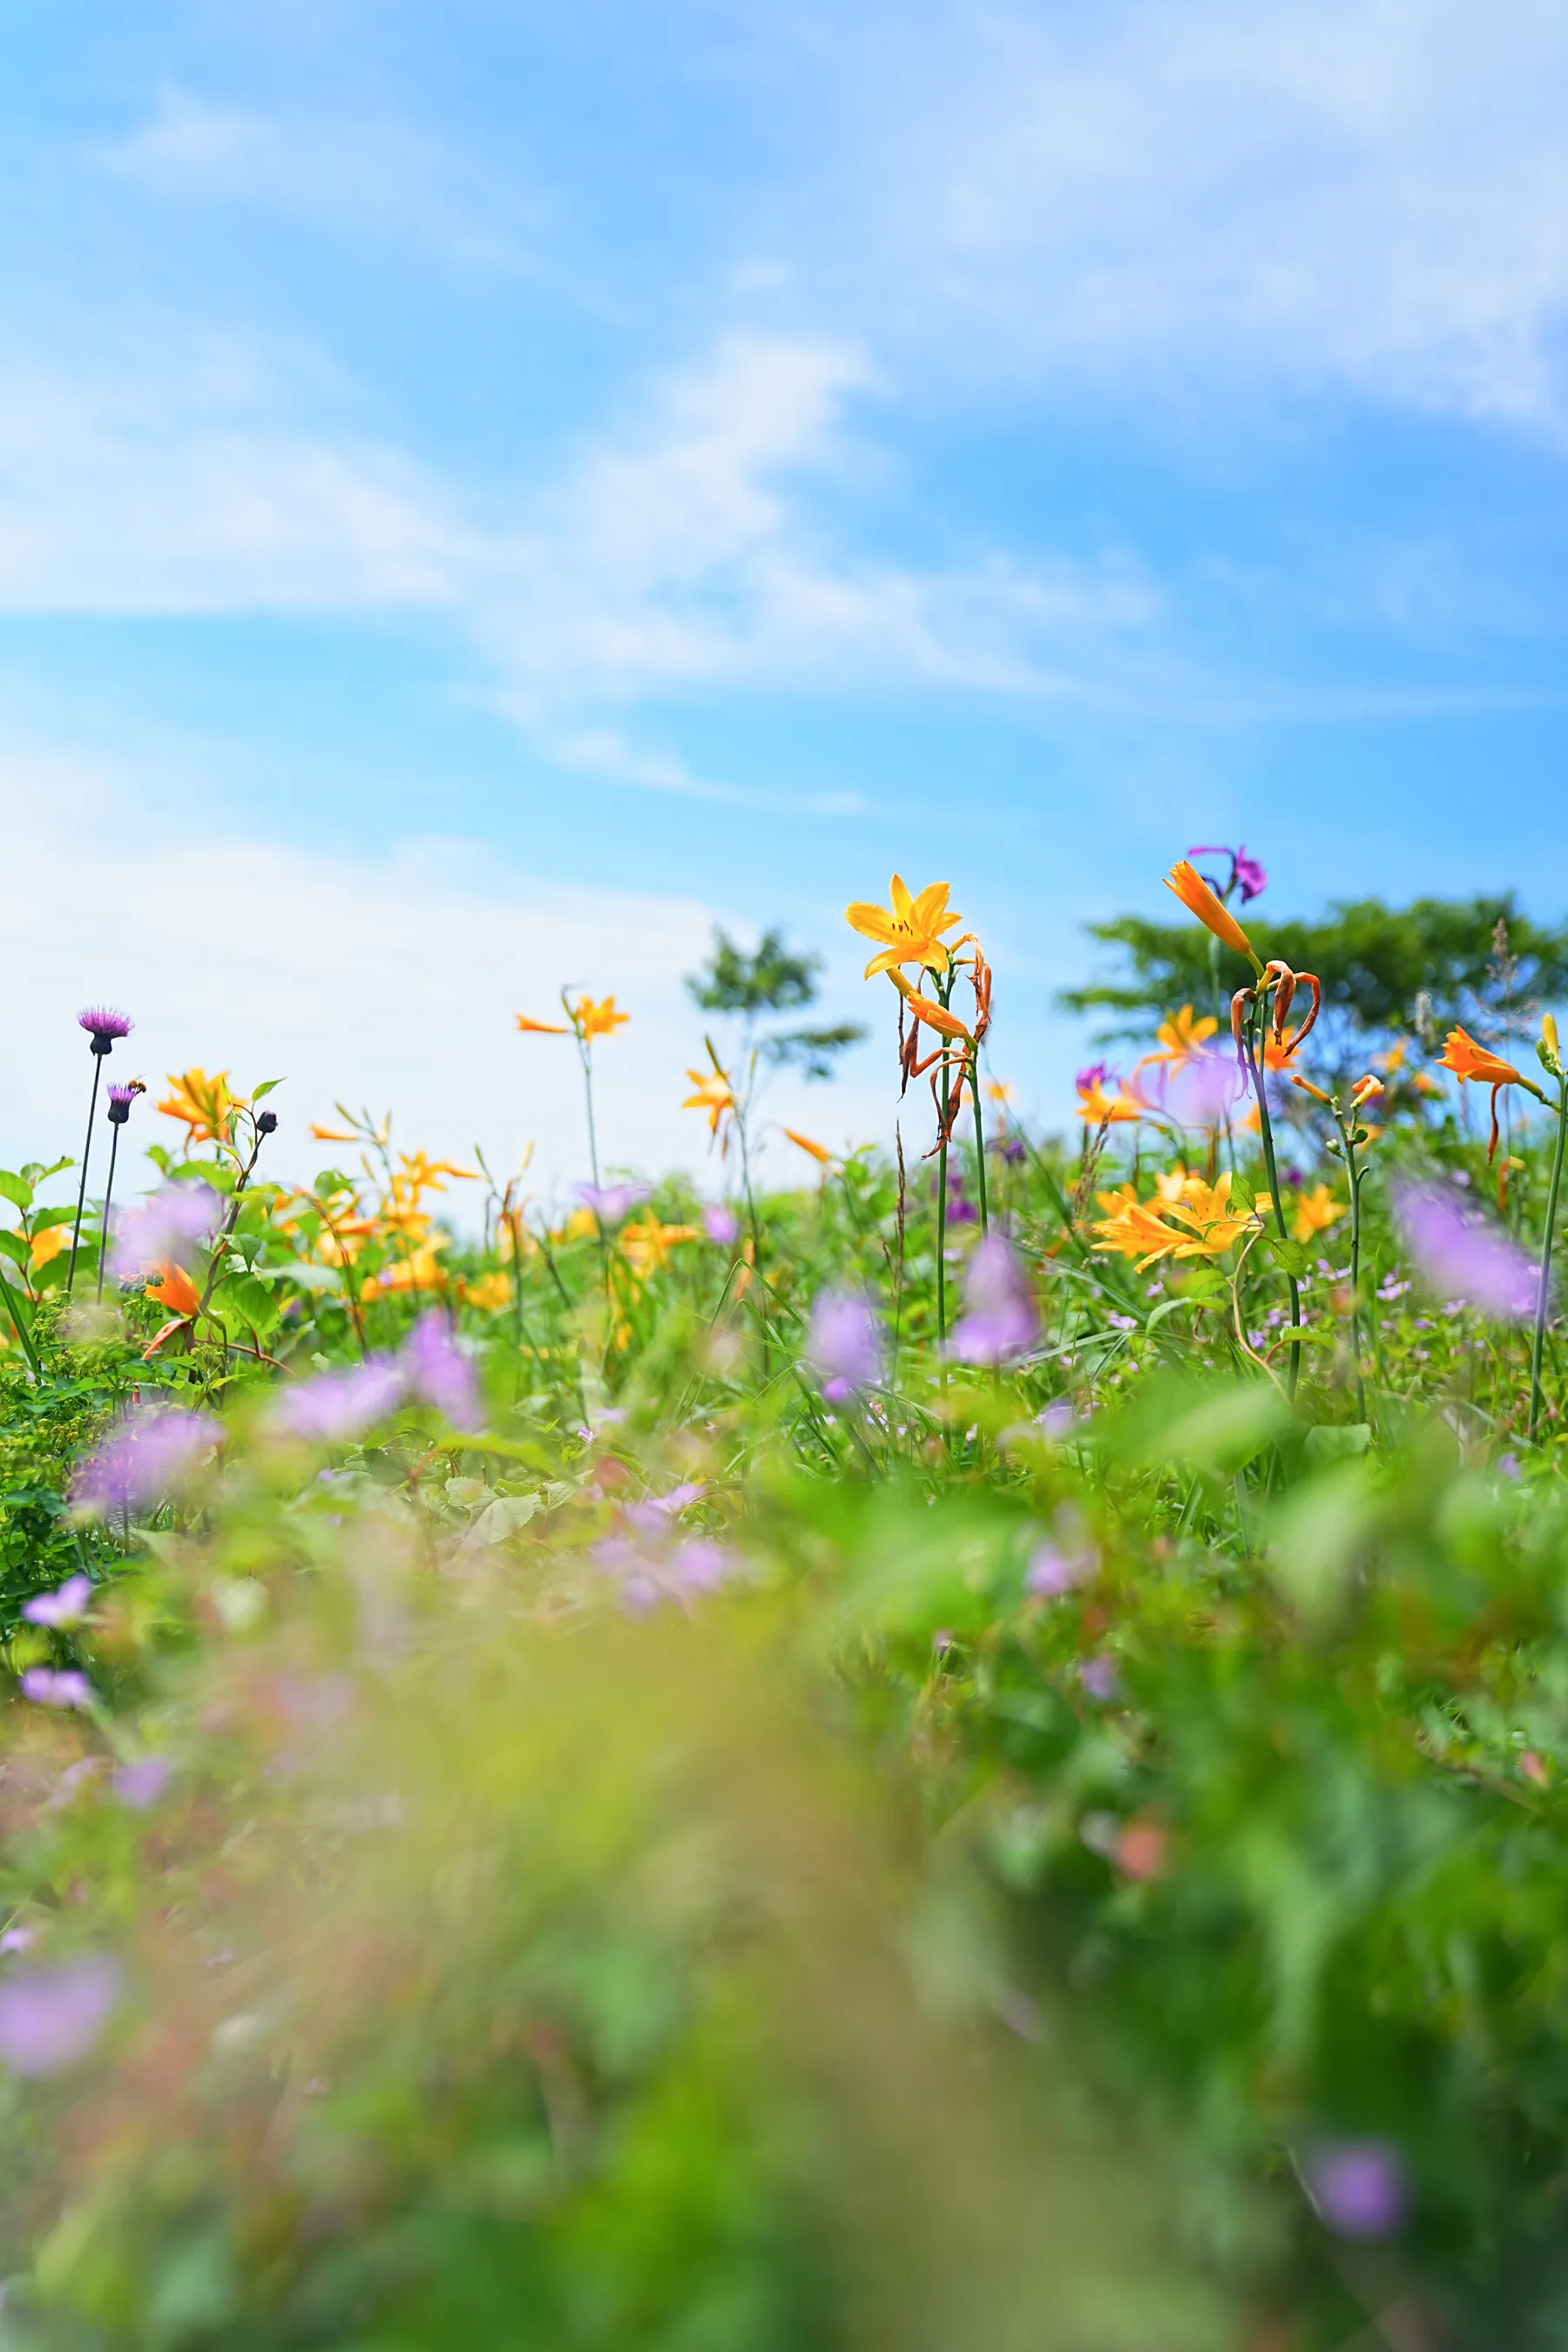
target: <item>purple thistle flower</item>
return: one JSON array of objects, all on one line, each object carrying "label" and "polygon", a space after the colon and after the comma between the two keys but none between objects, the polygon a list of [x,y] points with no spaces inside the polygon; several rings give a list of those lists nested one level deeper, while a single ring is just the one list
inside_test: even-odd
[{"label": "purple thistle flower", "polygon": [[973,1250],[965,1273],[963,1297],[965,1311],[952,1334],[952,1351],[963,1361],[995,1364],[1028,1351],[1038,1336],[1038,1316],[1020,1260],[1009,1242],[998,1233],[984,1236]]},{"label": "purple thistle flower", "polygon": [[120,1996],[122,1974],[115,1962],[104,1956],[87,1956],[52,1968],[22,1969],[0,1983],[0,2058],[17,2076],[33,2077],[54,2074],[85,2054],[97,2041]]},{"label": "purple thistle flower", "polygon": [[476,1375],[471,1362],[458,1347],[448,1321],[437,1308],[424,1314],[405,1343],[399,1360],[410,1397],[438,1411],[453,1427],[477,1431],[482,1422]]},{"label": "purple thistle flower", "polygon": [[117,1126],[125,1125],[129,1118],[131,1108],[139,1095],[146,1089],[139,1083],[111,1082],[107,1090],[109,1104],[108,1117],[110,1123]]},{"label": "purple thistle flower", "polygon": [[318,1372],[314,1380],[302,1381],[279,1399],[273,1417],[277,1426],[294,1437],[310,1438],[329,1445],[363,1433],[403,1402],[403,1373],[383,1357],[374,1356],[344,1372]]},{"label": "purple thistle flower", "polygon": [[585,1182],[574,1185],[575,1197],[605,1224],[619,1223],[636,1207],[650,1198],[650,1189],[647,1184],[630,1181],[603,1187]]},{"label": "purple thistle flower", "polygon": [[64,1708],[90,1706],[93,1698],[91,1687],[85,1675],[75,1669],[54,1670],[40,1664],[25,1669],[18,1682],[22,1696],[32,1704]]},{"label": "purple thistle flower", "polygon": [[882,1375],[881,1344],[876,1318],[868,1299],[858,1294],[829,1290],[818,1293],[812,1305],[805,1359],[823,1384],[823,1392],[831,1402],[843,1402],[852,1391],[874,1385]]},{"label": "purple thistle flower", "polygon": [[733,1212],[723,1202],[708,1203],[702,1212],[704,1229],[710,1241],[721,1246],[732,1246],[738,1238],[740,1230],[739,1221]]},{"label": "purple thistle flower", "polygon": [[208,1184],[199,1183],[169,1183],[116,1221],[110,1260],[111,1270],[118,1279],[132,1279],[149,1269],[173,1263],[190,1268],[200,1248],[210,1241],[224,1213],[219,1197]]},{"label": "purple thistle flower", "polygon": [[37,1595],[24,1605],[21,1615],[31,1622],[58,1629],[72,1627],[81,1621],[92,1592],[91,1581],[87,1575],[79,1572],[71,1576],[53,1591]]},{"label": "purple thistle flower", "polygon": [[78,1015],[79,1025],[91,1035],[93,1053],[101,1054],[110,1051],[115,1041],[122,1039],[131,1034],[134,1024],[131,1018],[116,1009],[102,1005],[94,1005],[83,1009]]},{"label": "purple thistle flower", "polygon": [[1539,1272],[1527,1255],[1506,1234],[1490,1225],[1447,1188],[1434,1184],[1410,1184],[1396,1189],[1396,1215],[1411,1258],[1428,1286],[1447,1300],[1463,1298],[1494,1319],[1520,1322],[1533,1315],[1539,1294]]},{"label": "purple thistle flower", "polygon": [[1409,2200],[1406,2176],[1397,2150],[1386,2139],[1368,2138],[1326,2142],[1304,2157],[1300,2169],[1309,2198],[1327,2228],[1339,2237],[1360,2242],[1376,2242],[1398,2232],[1407,2213]]},{"label": "purple thistle flower", "polygon": [[133,1412],[118,1425],[78,1472],[73,1491],[77,1502],[107,1513],[159,1503],[170,1489],[179,1485],[221,1436],[221,1425],[209,1415],[167,1408],[151,1408]]},{"label": "purple thistle flower", "polygon": [[113,1793],[120,1802],[133,1811],[146,1811],[155,1804],[165,1790],[172,1776],[172,1767],[164,1757],[153,1755],[135,1759],[121,1766],[114,1773],[112,1784]]}]

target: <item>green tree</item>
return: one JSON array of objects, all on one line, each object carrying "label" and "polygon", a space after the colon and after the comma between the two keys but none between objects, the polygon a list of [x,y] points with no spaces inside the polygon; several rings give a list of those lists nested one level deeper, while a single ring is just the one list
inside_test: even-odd
[{"label": "green tree", "polygon": [[[1334,902],[1317,922],[1278,921],[1249,909],[1246,927],[1261,954],[1317,973],[1323,985],[1325,1015],[1342,1039],[1414,1030],[1429,1034],[1458,1020],[1495,1034],[1527,1024],[1532,1002],[1561,998],[1568,989],[1568,929],[1545,927],[1522,915],[1511,894],[1458,901],[1425,898],[1399,909],[1374,899]],[[1122,952],[1121,973],[1061,992],[1058,1001],[1065,1011],[1111,1015],[1101,1034],[1107,1041],[1146,1034],[1151,1020],[1185,1003],[1225,1014],[1231,992],[1251,978],[1244,961],[1221,944],[1212,964],[1210,935],[1195,921],[1161,923],[1129,916],[1088,927],[1091,939]]]},{"label": "green tree", "polygon": [[806,1079],[826,1079],[839,1053],[866,1035],[862,1025],[847,1023],[773,1032],[758,1038],[758,1024],[767,1016],[803,1010],[816,1002],[820,958],[789,950],[781,928],[767,929],[754,952],[747,953],[719,927],[710,961],[700,972],[688,976],[687,986],[700,1008],[739,1019],[742,1033],[742,1059],[749,1061],[754,1050],[773,1065],[795,1066]]}]

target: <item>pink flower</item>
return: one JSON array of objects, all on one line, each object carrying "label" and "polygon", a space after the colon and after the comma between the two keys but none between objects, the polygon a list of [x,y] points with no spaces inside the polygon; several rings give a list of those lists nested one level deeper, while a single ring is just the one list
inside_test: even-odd
[{"label": "pink flower", "polygon": [[35,1596],[25,1604],[21,1613],[28,1622],[58,1629],[68,1628],[80,1623],[92,1592],[91,1581],[86,1574],[76,1573],[53,1591]]},{"label": "pink flower", "polygon": [[134,1811],[145,1811],[156,1803],[169,1783],[173,1769],[163,1757],[153,1755],[136,1759],[123,1765],[115,1772],[112,1782],[113,1793],[121,1804]]},{"label": "pink flower", "polygon": [[357,1437],[386,1416],[404,1398],[404,1380],[400,1369],[388,1361],[374,1359],[346,1370],[323,1372],[289,1390],[279,1402],[273,1416],[276,1425],[294,1435],[315,1442],[342,1442]]},{"label": "pink flower", "polygon": [[479,1429],[482,1422],[476,1375],[471,1362],[458,1349],[447,1318],[436,1308],[424,1315],[405,1342],[399,1360],[410,1396],[439,1412],[453,1427],[471,1431]]},{"label": "pink flower", "polygon": [[94,2045],[120,1996],[121,1978],[118,1965],[104,1956],[87,1956],[52,1968],[22,1969],[0,1983],[0,2058],[17,2076],[31,2077],[51,2074],[82,2056]]},{"label": "pink flower", "polygon": [[832,1402],[841,1402],[853,1391],[874,1385],[881,1374],[881,1347],[876,1318],[867,1298],[856,1294],[830,1290],[819,1293],[812,1304],[805,1360],[823,1381],[823,1392]]},{"label": "pink flower", "polygon": [[85,1675],[75,1669],[56,1670],[41,1665],[35,1665],[23,1671],[19,1685],[23,1696],[33,1704],[64,1708],[90,1706],[94,1697],[91,1687]]},{"label": "pink flower", "polygon": [[73,1490],[77,1501],[107,1513],[155,1505],[182,1482],[216,1444],[221,1434],[220,1423],[209,1416],[172,1408],[152,1407],[135,1411],[117,1425],[78,1473]]},{"label": "pink flower", "polygon": [[715,1244],[723,1246],[732,1246],[740,1234],[739,1222],[733,1212],[723,1202],[708,1203],[703,1209],[703,1224],[708,1238]]},{"label": "pink flower", "polygon": [[167,1184],[141,1205],[116,1219],[110,1264],[116,1279],[132,1279],[144,1272],[172,1263],[189,1268],[217,1229],[224,1211],[218,1195],[205,1182],[181,1182]]},{"label": "pink flower", "polygon": [[634,1208],[650,1198],[650,1188],[645,1183],[628,1181],[604,1187],[584,1181],[574,1188],[578,1201],[589,1209],[603,1224],[619,1223]]},{"label": "pink flower", "polygon": [[1489,1224],[1447,1186],[1411,1183],[1395,1191],[1395,1212],[1411,1257],[1428,1286],[1447,1300],[1463,1300],[1494,1319],[1517,1322],[1533,1315],[1539,1292],[1539,1270],[1510,1236]]}]

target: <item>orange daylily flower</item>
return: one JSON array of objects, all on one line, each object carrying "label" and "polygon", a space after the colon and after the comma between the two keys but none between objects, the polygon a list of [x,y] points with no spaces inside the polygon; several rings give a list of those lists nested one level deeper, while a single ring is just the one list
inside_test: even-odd
[{"label": "orange daylily flower", "polygon": [[563,1035],[572,1034],[569,1025],[545,1023],[520,1014],[514,1016],[518,1030],[525,1033]]},{"label": "orange daylily flower", "polygon": [[502,1271],[493,1271],[468,1281],[459,1281],[457,1287],[467,1304],[482,1312],[494,1312],[504,1308],[510,1303],[513,1294],[511,1276]]},{"label": "orange daylily flower", "polygon": [[799,1132],[784,1127],[781,1129],[786,1138],[825,1167],[832,1164],[833,1155],[826,1147]]},{"label": "orange daylily flower", "polygon": [[616,1008],[614,993],[598,1002],[584,995],[569,1008],[573,1024],[582,1039],[588,1041],[602,1035],[611,1035],[619,1026],[627,1024],[630,1015]]},{"label": "orange daylily flower", "polygon": [[922,1023],[941,1035],[973,1045],[976,1042],[970,1030],[956,1014],[917,992],[897,969],[889,969],[889,975],[918,1023]]},{"label": "orange daylily flower", "polygon": [[1368,1101],[1385,1091],[1384,1082],[1369,1072],[1359,1080],[1351,1096],[1350,1107],[1352,1111],[1358,1110]]},{"label": "orange daylily flower", "polygon": [[1165,884],[1211,932],[1260,970],[1258,960],[1245,932],[1187,858],[1178,861],[1165,878]]},{"label": "orange daylily flower", "polygon": [[30,1264],[35,1271],[42,1268],[68,1249],[72,1230],[68,1223],[48,1227],[33,1234],[29,1245]]},{"label": "orange daylily flower", "polygon": [[986,1084],[985,1092],[988,1099],[999,1105],[1006,1105],[1015,1099],[1015,1088],[1009,1082],[992,1080]]},{"label": "orange daylily flower", "polygon": [[663,1224],[651,1209],[639,1219],[633,1219],[622,1227],[618,1245],[636,1274],[642,1277],[668,1264],[670,1249],[678,1244],[702,1239],[701,1229],[690,1224]]},{"label": "orange daylily flower", "polygon": [[1308,1079],[1299,1072],[1293,1070],[1289,1073],[1291,1083],[1324,1105],[1331,1105],[1332,1098],[1330,1094]]},{"label": "orange daylily flower", "polygon": [[1292,1225],[1294,1239],[1304,1244],[1343,1217],[1347,1212],[1346,1204],[1332,1199],[1327,1183],[1320,1182],[1311,1192],[1302,1192],[1295,1204]]},{"label": "orange daylily flower", "polygon": [[941,934],[955,928],[963,919],[947,908],[948,883],[932,883],[914,897],[896,873],[889,883],[891,907],[889,910],[866,902],[855,902],[846,908],[846,918],[852,929],[880,945],[880,951],[866,965],[865,979],[910,962],[940,973],[948,970],[952,955]]},{"label": "orange daylily flower", "polygon": [[1456,1026],[1447,1035],[1439,1065],[1460,1079],[1489,1086],[1491,1090],[1491,1129],[1488,1157],[1489,1161],[1495,1154],[1499,1139],[1498,1096],[1503,1085],[1521,1085],[1539,1099],[1545,1099],[1537,1087],[1511,1065],[1476,1042],[1461,1026]]},{"label": "orange daylily flower", "polygon": [[167,1081],[174,1092],[156,1107],[161,1113],[185,1123],[189,1130],[187,1145],[208,1140],[223,1143],[230,1141],[232,1110],[243,1106],[243,1098],[233,1096],[227,1085],[227,1072],[220,1072],[210,1079],[201,1068],[195,1066],[181,1075],[169,1074]]},{"label": "orange daylily flower", "polygon": [[143,1294],[146,1297],[173,1310],[179,1320],[195,1317],[200,1307],[200,1297],[188,1273],[176,1264],[166,1264],[161,1267],[159,1282],[147,1286]]},{"label": "orange daylily flower", "polygon": [[721,1117],[734,1111],[734,1097],[728,1076],[719,1068],[708,1073],[688,1068],[687,1075],[696,1091],[682,1102],[681,1107],[702,1109],[709,1113],[710,1135],[717,1135]]},{"label": "orange daylily flower", "polygon": [[1089,1123],[1100,1126],[1137,1120],[1142,1115],[1142,1107],[1123,1093],[1108,1094],[1102,1082],[1098,1079],[1079,1089],[1078,1116]]},{"label": "orange daylily flower", "polygon": [[351,1143],[363,1139],[352,1130],[328,1128],[322,1125],[312,1123],[308,1130],[314,1139]]},{"label": "orange daylily flower", "polygon": [[1205,1042],[1217,1032],[1219,1024],[1214,1016],[1195,1017],[1194,1006],[1189,1003],[1174,1013],[1167,1014],[1155,1034],[1160,1050],[1142,1057],[1144,1064],[1164,1064],[1177,1069],[1200,1056]]}]

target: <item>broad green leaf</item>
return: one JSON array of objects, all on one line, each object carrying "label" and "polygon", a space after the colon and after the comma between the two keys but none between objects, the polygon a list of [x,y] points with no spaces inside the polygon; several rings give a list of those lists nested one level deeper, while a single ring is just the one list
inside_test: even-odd
[{"label": "broad green leaf", "polygon": [[1299,1277],[1309,1271],[1311,1262],[1307,1249],[1300,1242],[1275,1234],[1267,1234],[1264,1244],[1275,1260],[1287,1274]]},{"label": "broad green leaf", "polygon": [[24,1212],[31,1207],[34,1197],[35,1187],[26,1177],[9,1171],[0,1170],[0,1195],[9,1200]]},{"label": "broad green leaf", "polygon": [[1227,1201],[1234,1207],[1249,1213],[1256,1210],[1257,1201],[1256,1193],[1248,1179],[1237,1170],[1232,1174]]},{"label": "broad green leaf", "polygon": [[19,1234],[0,1227],[0,1252],[19,1265],[25,1266],[29,1263],[30,1250],[25,1238]]},{"label": "broad green leaf", "polygon": [[283,1083],[283,1079],[269,1079],[262,1082],[254,1088],[250,1098],[252,1103],[258,1102]]}]

